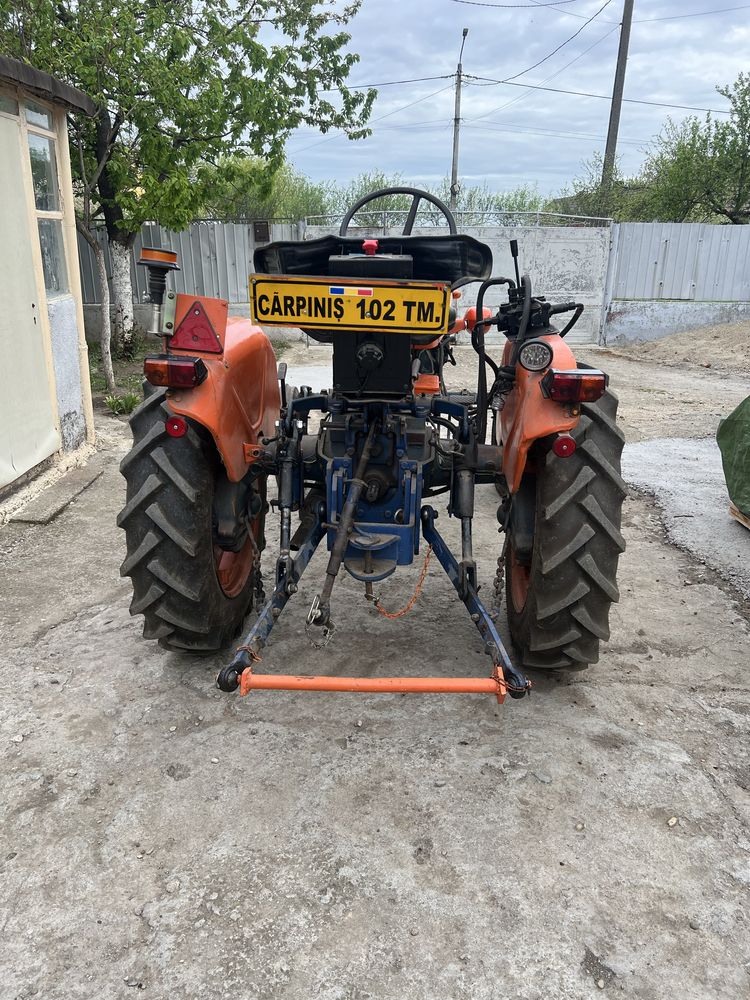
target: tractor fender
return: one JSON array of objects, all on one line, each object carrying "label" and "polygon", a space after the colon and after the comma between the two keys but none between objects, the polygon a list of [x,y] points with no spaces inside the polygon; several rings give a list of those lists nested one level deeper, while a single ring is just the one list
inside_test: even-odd
[{"label": "tractor fender", "polygon": [[[529,449],[536,440],[558,432],[568,432],[578,424],[580,413],[579,405],[572,406],[548,399],[543,395],[540,383],[547,371],[532,372],[517,364],[513,389],[508,393],[501,414],[501,435],[503,447],[503,471],[510,494],[518,492],[526,465]],[[553,352],[551,368],[565,370],[576,369],[576,361],[572,351],[556,332],[534,338],[548,343]],[[506,342],[502,364],[509,364],[512,347],[511,342]]]},{"label": "tractor fender", "polygon": [[207,376],[199,386],[188,390],[168,390],[167,395],[168,406],[173,413],[189,418],[205,427],[212,437],[226,469],[230,481],[237,482],[245,476],[251,464],[247,459],[245,446],[257,446],[263,437],[273,437],[281,403],[276,360],[270,340],[261,328],[242,317],[228,317],[222,355],[199,354],[206,366]]}]

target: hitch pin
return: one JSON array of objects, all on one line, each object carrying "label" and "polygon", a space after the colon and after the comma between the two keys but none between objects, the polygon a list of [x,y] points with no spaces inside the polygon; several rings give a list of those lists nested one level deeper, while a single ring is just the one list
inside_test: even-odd
[{"label": "hitch pin", "polygon": [[315,623],[315,621],[322,615],[319,609],[320,601],[320,595],[316,595],[312,603],[306,619],[307,626]]}]

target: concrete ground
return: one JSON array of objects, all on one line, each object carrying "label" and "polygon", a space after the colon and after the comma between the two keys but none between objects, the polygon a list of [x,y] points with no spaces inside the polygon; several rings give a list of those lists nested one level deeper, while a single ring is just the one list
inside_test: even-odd
[{"label": "concrete ground", "polygon": [[[698,1000],[745,997],[750,990],[749,702],[746,672],[750,656],[749,603],[697,559],[667,542],[658,508],[639,492],[625,500],[620,603],[612,609],[612,636],[597,666],[573,676],[537,677],[533,698],[499,707],[490,697],[308,695],[257,692],[245,700],[217,693],[212,684],[221,656],[202,661],[167,653],[140,637],[140,622],[128,617],[129,583],[117,577],[124,541],[114,522],[124,494],[116,464],[129,445],[126,425],[105,419],[102,475],[49,525],[8,524],[0,530],[3,743],[0,842],[0,994],[3,998],[240,997],[250,1000],[472,1000],[584,998],[599,995]],[[301,626],[326,564],[319,552],[264,656],[266,670],[344,673],[487,673],[487,662],[461,604],[433,564],[416,610],[398,622],[387,622],[363,602],[355,582],[342,578],[334,593],[338,632],[325,653],[308,647]],[[611,373],[629,442],[712,435],[719,417],[748,393],[743,381],[703,370],[679,370],[586,352]],[[477,529],[480,579],[489,585],[498,551],[494,491],[479,495]],[[383,602],[397,608],[414,589],[418,565],[383,583]],[[453,384],[469,383],[472,364],[463,351]],[[443,516],[439,524],[455,542],[455,527]]]}]

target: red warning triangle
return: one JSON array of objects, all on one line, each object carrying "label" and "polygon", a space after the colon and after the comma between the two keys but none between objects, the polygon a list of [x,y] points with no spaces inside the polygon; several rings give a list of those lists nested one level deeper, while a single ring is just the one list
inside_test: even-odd
[{"label": "red warning triangle", "polygon": [[210,353],[222,353],[223,349],[221,343],[201,302],[196,300],[191,306],[178,326],[170,341],[169,348],[174,349],[205,352]]}]

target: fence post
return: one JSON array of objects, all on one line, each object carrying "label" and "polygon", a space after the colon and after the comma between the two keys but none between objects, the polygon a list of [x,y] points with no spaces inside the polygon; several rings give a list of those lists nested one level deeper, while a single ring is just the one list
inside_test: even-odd
[{"label": "fence post", "polygon": [[618,260],[620,225],[613,222],[610,227],[610,241],[606,275],[599,328],[597,335],[597,341],[601,346],[606,346],[606,323],[613,296],[613,292],[617,269]]}]

